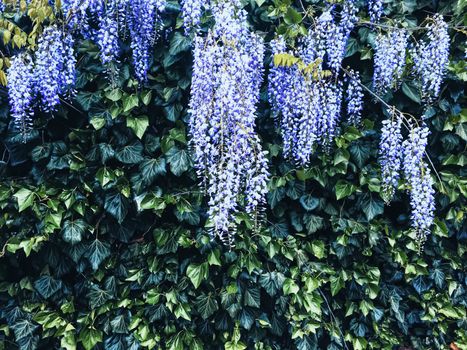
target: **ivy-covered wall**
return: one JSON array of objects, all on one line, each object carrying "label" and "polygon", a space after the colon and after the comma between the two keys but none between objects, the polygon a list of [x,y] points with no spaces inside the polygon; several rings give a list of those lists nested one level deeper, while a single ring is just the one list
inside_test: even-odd
[{"label": "ivy-covered wall", "polygon": [[[283,159],[277,125],[270,112],[265,81],[257,125],[264,149],[269,152],[271,178],[262,227],[258,231],[246,215],[239,214],[234,250],[211,240],[205,227],[207,202],[192,165],[186,127],[192,61],[190,37],[184,35],[177,4],[173,1],[164,16],[165,31],[155,48],[148,83],[139,87],[127,59],[122,60],[118,81],[111,83],[99,60],[96,44],[86,40],[77,41],[79,55],[76,94],[63,102],[56,113],[35,114],[34,129],[25,136],[12,127],[5,88],[0,91],[0,349],[228,349],[449,349],[467,349],[467,276],[466,272],[467,226],[465,221],[467,116],[464,93],[466,77],[462,30],[451,30],[451,60],[447,79],[441,95],[425,113],[430,130],[428,152],[436,173],[436,222],[421,253],[410,229],[410,209],[407,195],[399,191],[390,206],[385,206],[380,194],[380,179],[377,158],[380,129],[385,107],[371,95],[365,95],[364,120],[360,128],[344,125],[330,152],[319,152],[308,167],[301,169]],[[250,23],[270,41],[278,31],[294,37],[305,24],[287,9],[292,5],[301,13],[300,3],[284,0],[252,1],[246,1]],[[430,13],[442,12],[454,27],[465,25],[465,1],[390,1],[385,2],[386,14],[416,26]],[[372,47],[377,29],[364,24],[352,33],[344,63],[360,71],[364,85],[370,86],[372,77]],[[417,90],[408,79],[398,91],[384,99],[403,111],[419,116],[425,111]],[[17,17],[12,19],[27,29],[29,22]],[[272,61],[269,52],[265,68]]]}]

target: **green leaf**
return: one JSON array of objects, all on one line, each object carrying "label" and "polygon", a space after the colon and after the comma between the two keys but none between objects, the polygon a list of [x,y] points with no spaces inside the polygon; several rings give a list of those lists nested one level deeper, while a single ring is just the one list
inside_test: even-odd
[{"label": "green leaf", "polygon": [[246,288],[243,296],[245,305],[257,308],[260,308],[261,301],[260,298],[260,292],[259,288]]},{"label": "green leaf", "polygon": [[35,193],[26,188],[22,188],[14,194],[14,196],[17,200],[18,204],[19,212],[22,212],[33,204],[34,197]]},{"label": "green leaf", "polygon": [[209,272],[209,266],[207,262],[200,264],[190,264],[187,269],[187,275],[190,280],[196,289],[198,288],[203,280],[208,278]]},{"label": "green leaf", "polygon": [[83,219],[78,219],[76,220],[69,220],[65,221],[61,232],[64,240],[71,244],[76,244],[82,241],[87,226]]},{"label": "green leaf", "polygon": [[290,278],[286,278],[283,285],[283,291],[284,295],[294,294],[298,293],[299,289],[298,285],[295,282],[295,281]]},{"label": "green leaf", "polygon": [[114,89],[105,93],[105,97],[110,100],[114,102],[115,102],[119,101],[122,97],[122,93],[120,89],[116,88],[117,89]]},{"label": "green leaf", "polygon": [[306,227],[309,234],[312,234],[316,232],[324,227],[324,219],[321,217],[314,215],[309,214],[305,214],[303,218],[304,219],[305,227]]},{"label": "green leaf", "polygon": [[191,161],[190,157],[186,149],[181,150],[176,147],[172,147],[166,154],[167,160],[170,165],[171,172],[175,175],[178,176],[185,172],[189,169],[191,165]]},{"label": "green leaf", "polygon": [[62,288],[62,283],[60,280],[56,280],[50,276],[48,275],[44,275],[34,282],[34,287],[41,296],[45,299],[47,299],[57,292]]},{"label": "green leaf", "polygon": [[116,153],[116,157],[121,163],[132,165],[130,164],[135,164],[139,163],[144,160],[143,155],[142,157],[143,150],[143,146],[140,142],[136,142],[132,144],[125,146],[119,151]]},{"label": "green leaf", "polygon": [[200,314],[203,319],[206,319],[213,315],[218,309],[218,304],[214,297],[210,294],[206,295],[207,294],[202,294],[197,297],[195,301],[195,305],[197,310]]},{"label": "green leaf", "polygon": [[138,95],[134,94],[133,95],[129,95],[124,97],[123,100],[123,112],[125,113],[131,110],[139,105],[139,100]]},{"label": "green leaf", "polygon": [[158,176],[166,174],[166,162],[165,158],[155,158],[151,159],[148,159],[142,162],[139,166],[140,173],[145,183],[149,184],[153,182]]},{"label": "green leaf", "polygon": [[126,216],[128,212],[129,202],[127,198],[120,193],[113,194],[108,194],[105,200],[104,209],[111,215],[120,223],[122,223]]},{"label": "green leaf", "polygon": [[84,111],[89,111],[92,105],[98,102],[101,98],[99,94],[100,93],[90,92],[79,92],[76,96],[76,100]]},{"label": "green leaf", "polygon": [[184,35],[180,32],[176,31],[170,41],[169,54],[170,55],[174,56],[182,52],[184,52],[190,50],[191,46],[191,41],[188,36]]},{"label": "green leaf", "polygon": [[300,197],[300,202],[304,209],[308,211],[311,211],[317,208],[319,204],[319,199],[311,196],[312,195],[304,195]]},{"label": "green leaf", "polygon": [[81,331],[81,332],[79,336],[79,340],[83,345],[83,347],[87,350],[92,350],[98,343],[102,342],[103,336],[103,332],[94,328],[86,328]]},{"label": "green leaf", "polygon": [[368,221],[370,221],[375,217],[378,215],[382,214],[384,211],[384,202],[380,199],[374,196],[370,193],[365,193],[360,197],[358,202],[364,213]]},{"label": "green leaf", "polygon": [[330,279],[331,291],[332,296],[335,296],[344,286],[344,281],[340,275],[336,276],[332,276]]},{"label": "green leaf", "polygon": [[335,191],[337,200],[347,197],[354,193],[356,191],[357,187],[354,185],[342,180],[339,180],[335,186]]},{"label": "green leaf", "polygon": [[106,258],[110,256],[110,246],[107,242],[103,242],[97,239],[95,239],[88,247],[88,249],[85,254],[93,269],[94,270],[98,270],[99,266]]},{"label": "green leaf", "polygon": [[406,96],[410,98],[413,101],[419,104],[421,103],[421,97],[419,92],[417,88],[413,83],[405,82],[402,85],[402,90]]},{"label": "green leaf", "polygon": [[128,116],[126,120],[126,123],[127,127],[131,128],[139,139],[142,139],[146,130],[149,125],[149,121],[147,116],[142,116],[138,117]]},{"label": "green leaf", "polygon": [[322,259],[324,256],[325,258],[325,246],[323,241],[318,241],[316,240],[312,242],[312,251],[315,256],[319,259]]}]

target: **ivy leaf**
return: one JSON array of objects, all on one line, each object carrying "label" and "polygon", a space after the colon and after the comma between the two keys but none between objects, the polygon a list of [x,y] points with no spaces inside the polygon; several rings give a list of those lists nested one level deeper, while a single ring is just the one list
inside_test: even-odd
[{"label": "ivy leaf", "polygon": [[169,53],[172,57],[182,52],[184,52],[190,50],[191,46],[191,41],[188,36],[184,35],[183,34],[179,32],[175,32],[173,37],[172,37],[170,41]]},{"label": "ivy leaf", "polygon": [[244,294],[244,301],[245,305],[257,308],[260,308],[260,303],[261,305],[260,298],[260,292],[259,288],[246,288]]},{"label": "ivy leaf", "polygon": [[76,220],[68,220],[64,223],[62,231],[62,235],[64,240],[68,243],[72,244],[76,244],[80,242],[83,238],[87,225],[81,218]]},{"label": "ivy leaf", "polygon": [[299,289],[298,285],[290,278],[286,278],[283,285],[283,289],[284,295],[294,294],[298,293]]},{"label": "ivy leaf", "polygon": [[138,95],[134,94],[126,96],[123,99],[123,112],[127,112],[131,110],[139,105],[139,100]]},{"label": "ivy leaf", "polygon": [[209,267],[207,262],[200,264],[190,264],[187,269],[187,275],[190,280],[196,289],[198,288],[203,280],[208,278],[209,272]]},{"label": "ivy leaf", "polygon": [[203,319],[206,319],[213,315],[218,309],[218,304],[214,297],[210,294],[206,295],[207,294],[201,294],[196,298],[195,303],[196,308],[200,314]]},{"label": "ivy leaf", "polygon": [[287,221],[283,220],[281,220],[276,223],[272,223],[269,225],[270,233],[271,231],[271,236],[277,238],[284,238],[288,236],[289,234],[289,227]]},{"label": "ivy leaf", "polygon": [[300,197],[300,202],[304,209],[308,211],[311,211],[317,208],[319,204],[319,199],[311,196],[312,195],[304,195]]},{"label": "ivy leaf", "polygon": [[130,165],[139,163],[144,160],[144,159],[142,155],[143,151],[143,146],[140,142],[136,142],[134,143],[126,146],[116,153],[116,159],[125,164],[129,164]]},{"label": "ivy leaf", "polygon": [[110,256],[110,246],[107,242],[103,242],[97,239],[95,239],[89,246],[87,251],[86,256],[92,267],[96,271],[99,267],[99,266],[106,258]]},{"label": "ivy leaf", "polygon": [[312,234],[316,232],[324,227],[324,219],[321,217],[314,215],[310,214],[306,214],[303,218],[304,219],[305,227],[306,227],[309,234]]},{"label": "ivy leaf", "polygon": [[332,296],[333,296],[337,295],[340,290],[344,287],[344,282],[340,274],[337,276],[333,276],[330,278],[331,292]]},{"label": "ivy leaf", "polygon": [[142,139],[146,130],[149,125],[149,121],[147,116],[143,116],[137,117],[128,116],[126,120],[126,123],[127,127],[131,128],[135,134],[139,139]]},{"label": "ivy leaf", "polygon": [[139,166],[140,173],[143,178],[144,182],[148,184],[152,183],[159,175],[166,175],[166,162],[165,158],[161,158],[157,159],[155,158],[153,159],[148,159],[141,163]]},{"label": "ivy leaf", "polygon": [[176,147],[173,147],[166,153],[168,164],[169,162],[171,171],[174,175],[179,176],[190,168],[191,164],[191,159],[186,149],[181,150]]},{"label": "ivy leaf", "polygon": [[56,280],[50,276],[46,275],[44,275],[38,279],[34,282],[34,286],[38,293],[45,299],[47,299],[57,292],[62,288],[62,283],[60,280]]},{"label": "ivy leaf", "polygon": [[384,204],[382,200],[378,198],[374,198],[372,194],[368,193],[364,193],[359,199],[358,203],[361,208],[363,211],[368,221],[370,221],[375,217],[378,215],[382,214],[384,211]]},{"label": "ivy leaf", "polygon": [[103,336],[103,332],[94,328],[86,328],[81,331],[81,332],[79,336],[79,339],[83,345],[83,347],[87,350],[92,350],[98,343],[102,342]]},{"label": "ivy leaf", "polygon": [[80,92],[75,96],[76,100],[84,111],[89,111],[91,107],[94,103],[97,103],[101,99],[99,94],[94,92]]},{"label": "ivy leaf", "polygon": [[116,193],[114,194],[108,194],[105,200],[104,209],[112,216],[121,224],[125,218],[128,212],[129,202],[127,198],[120,193]]},{"label": "ivy leaf", "polygon": [[354,193],[356,191],[357,187],[354,185],[342,180],[339,180],[335,186],[335,191],[337,200],[347,197]]},{"label": "ivy leaf", "polygon": [[34,197],[35,193],[26,188],[22,188],[13,195],[17,199],[19,212],[22,212],[33,204]]},{"label": "ivy leaf", "polygon": [[417,88],[414,84],[406,82],[405,81],[402,85],[402,89],[403,93],[413,101],[419,104],[421,103],[421,99],[420,94]]},{"label": "ivy leaf", "polygon": [[268,191],[267,196],[268,203],[270,204],[271,209],[274,209],[279,202],[283,199],[284,199],[286,193],[285,192],[285,188],[283,187],[279,187]]},{"label": "ivy leaf", "polygon": [[15,339],[20,339],[32,336],[33,332],[39,327],[31,321],[27,319],[21,319],[13,324],[11,327],[15,334]]}]

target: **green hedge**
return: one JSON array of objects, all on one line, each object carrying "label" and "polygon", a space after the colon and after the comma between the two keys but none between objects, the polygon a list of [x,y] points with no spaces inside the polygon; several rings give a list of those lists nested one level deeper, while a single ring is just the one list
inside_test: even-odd
[{"label": "green hedge", "polygon": [[[179,12],[174,4],[165,19],[165,26],[172,29],[157,45],[148,85],[139,89],[127,62],[123,61],[116,87],[112,87],[99,61],[95,44],[81,40],[77,94],[54,115],[39,115],[26,140],[9,126],[6,90],[0,90],[0,154],[4,153],[0,166],[0,349],[175,349],[390,349],[394,348],[447,349],[450,342],[467,348],[466,289],[467,226],[465,221],[467,114],[464,97],[466,76],[464,54],[458,47],[465,38],[454,30],[448,82],[439,100],[427,112],[431,132],[429,153],[441,182],[437,181],[437,222],[421,254],[410,230],[408,198],[401,190],[392,204],[385,207],[380,196],[379,172],[376,160],[383,106],[367,95],[362,129],[344,126],[331,151],[318,154],[308,169],[298,169],[282,158],[280,136],[269,109],[265,87],[257,125],[265,148],[269,151],[272,177],[261,230],[254,230],[249,218],[239,214],[235,249],[230,251],[209,237],[205,228],[207,203],[191,164],[186,127],[191,65],[191,43],[176,23]],[[420,22],[430,11],[452,16],[451,24],[462,24],[465,1],[438,2],[434,8],[431,1],[395,0],[385,3],[394,18]],[[252,1],[248,6],[251,24],[271,38],[286,14],[288,1]],[[371,84],[371,47],[376,31],[363,25],[352,37],[345,61],[362,72],[364,83]],[[400,109],[418,116],[424,112],[417,91],[408,80],[396,94],[384,97]],[[278,29],[292,35],[300,30],[297,23]],[[268,16],[275,7],[277,16]]]}]

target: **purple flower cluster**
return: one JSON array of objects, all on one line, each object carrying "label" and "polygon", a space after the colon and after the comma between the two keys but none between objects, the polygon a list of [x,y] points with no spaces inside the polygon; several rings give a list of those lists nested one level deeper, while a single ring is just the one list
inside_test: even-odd
[{"label": "purple flower cluster", "polygon": [[[348,39],[357,19],[355,1],[345,1],[340,12],[340,21],[336,22],[333,14],[337,11],[333,5],[318,17],[315,27],[310,30],[306,38],[300,41],[297,49],[292,52],[287,52],[285,42],[280,38],[271,42],[273,54],[288,53],[297,56],[302,60],[305,65],[314,65],[314,72],[310,74],[305,72],[296,65],[290,66],[271,66],[269,78],[269,97],[274,115],[280,116],[279,121],[283,139],[283,151],[285,156],[292,159],[302,166],[308,164],[317,146],[321,145],[328,148],[336,135],[340,118],[343,93],[342,82],[337,78],[340,71]],[[357,122],[360,118],[362,106],[362,92],[357,75],[350,85],[347,96],[349,117]],[[333,75],[330,80],[321,76],[326,66],[330,67]]]},{"label": "purple flower cluster", "polygon": [[101,8],[99,11],[100,16],[99,21],[99,27],[96,36],[96,41],[99,47],[102,64],[108,64],[117,60],[119,49],[119,37],[118,10],[116,0],[109,1],[105,4],[102,4]]},{"label": "purple flower cluster", "polygon": [[133,51],[133,63],[136,76],[140,82],[144,82],[147,78],[147,74],[149,69],[150,49],[153,46],[158,34],[158,28],[161,24],[160,12],[164,10],[165,2],[160,0],[130,0],[129,28],[131,39],[131,47]]},{"label": "purple flower cluster", "polygon": [[[356,15],[357,9],[353,0],[347,0],[344,4],[340,13],[341,19],[339,23],[336,22],[334,17],[335,7],[331,7],[322,13],[317,19],[315,27],[308,36],[308,45],[307,56],[310,60],[310,54],[314,52],[315,56],[313,60],[317,58],[325,59],[332,71],[337,74],[340,70],[342,61],[345,55],[346,45],[352,31],[358,19]],[[317,48],[311,50],[314,45]]]},{"label": "purple flower cluster", "polygon": [[414,71],[420,78],[421,82],[422,94],[425,100],[429,101],[439,95],[441,85],[444,79],[449,58],[449,43],[448,26],[441,15],[437,14],[433,18],[427,34],[427,40],[420,40],[412,51],[414,66]]},{"label": "purple flower cluster", "polygon": [[39,39],[37,49],[35,53],[35,67],[34,71],[36,78],[35,87],[37,92],[41,99],[41,105],[45,111],[53,111],[60,102],[59,96],[68,90],[74,84],[75,78],[75,67],[76,61],[73,49],[73,40],[70,34],[65,34],[55,26],[49,26],[44,31],[42,35]]},{"label": "purple flower cluster", "polygon": [[374,67],[373,86],[378,93],[384,93],[389,89],[398,87],[406,64],[406,51],[408,35],[404,29],[390,30],[387,34],[378,34],[375,43],[375,58]]},{"label": "purple flower cluster", "polygon": [[184,23],[185,33],[189,33],[193,28],[197,28],[199,25],[202,17],[203,7],[209,7],[209,1],[203,0],[181,0],[182,10],[182,17]]},{"label": "purple flower cluster", "polygon": [[9,97],[12,116],[18,126],[24,131],[29,127],[37,97],[39,98],[41,107],[46,111],[53,111],[60,102],[60,96],[70,90],[75,82],[75,70],[76,60],[73,48],[74,43],[70,34],[64,33],[55,26],[48,26],[38,41],[37,49],[33,58],[28,53],[21,53],[13,58],[8,73],[8,79]]},{"label": "purple flower cluster", "polygon": [[75,82],[75,70],[76,60],[73,47],[74,43],[72,36],[62,32],[55,26],[48,26],[38,40],[38,44],[34,58],[25,52],[13,57],[8,73],[8,79],[9,97],[12,116],[19,128],[24,131],[30,127],[36,101],[39,97],[41,108],[46,111],[53,111],[60,102],[60,95],[71,90]]},{"label": "purple flower cluster", "polygon": [[411,217],[412,221],[412,226],[416,232],[420,241],[423,241],[429,232],[434,220],[434,212],[435,208],[434,197],[433,181],[430,174],[430,170],[424,160],[425,151],[427,143],[427,139],[429,132],[428,127],[414,127],[411,131],[407,140],[403,141],[403,148],[404,158],[403,163],[404,175],[409,186],[410,200],[412,211]]},{"label": "purple flower cluster", "polygon": [[196,36],[194,40],[194,65],[190,104],[190,124],[191,143],[194,148],[194,158],[197,171],[207,188],[209,196],[209,213],[215,234],[231,246],[235,228],[233,216],[239,209],[243,192],[246,211],[252,214],[256,212],[256,208],[264,203],[269,175],[267,165],[266,153],[262,149],[259,138],[255,131],[256,107],[259,100],[260,86],[262,81],[264,46],[262,40],[256,35],[249,32],[246,20],[246,13],[227,1],[213,7],[216,24],[206,37]]},{"label": "purple flower cluster", "polygon": [[24,131],[30,127],[31,118],[33,114],[34,92],[34,87],[35,79],[33,61],[31,56],[26,53],[20,53],[12,58],[10,67],[8,70],[8,85],[9,101],[12,117],[17,127]]},{"label": "purple flower cluster", "polygon": [[402,117],[395,114],[393,114],[392,118],[383,121],[383,126],[381,132],[381,138],[379,146],[379,161],[381,168],[383,185],[382,186],[382,195],[387,204],[390,202],[398,185],[400,174],[402,158],[402,142],[403,138],[401,133]]},{"label": "purple flower cluster", "polygon": [[378,22],[379,22],[380,19],[383,13],[383,0],[368,0],[368,9],[370,17],[370,22],[374,24]]},{"label": "purple flower cluster", "polygon": [[[126,36],[127,28],[130,35],[133,63],[137,79],[141,82],[146,81],[150,62],[150,50],[156,39],[162,26],[162,21],[160,14],[165,10],[166,0],[110,0],[106,1],[98,0],[65,0],[62,4],[62,11],[69,19],[68,23],[71,29],[77,30],[86,38],[94,40],[100,48],[101,59],[104,64],[109,64],[117,61],[120,48],[119,35]],[[94,28],[93,22],[97,22],[97,28]]]},{"label": "purple flower cluster", "polygon": [[356,126],[360,124],[361,120],[361,113],[363,109],[363,93],[362,84],[358,73],[353,70],[349,71],[348,84],[346,93],[347,111],[347,115],[349,123]]}]

